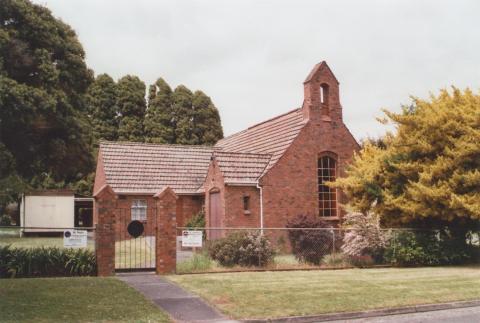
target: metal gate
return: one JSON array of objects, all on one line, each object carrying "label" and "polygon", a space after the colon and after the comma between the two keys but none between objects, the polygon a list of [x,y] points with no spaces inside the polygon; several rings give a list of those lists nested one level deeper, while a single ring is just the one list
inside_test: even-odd
[{"label": "metal gate", "polygon": [[116,215],[117,219],[115,227],[115,269],[117,272],[126,271],[146,271],[155,270],[156,264],[155,256],[156,252],[157,212],[157,208],[146,208],[145,206],[146,211],[138,212],[133,208],[129,209],[117,209]]}]

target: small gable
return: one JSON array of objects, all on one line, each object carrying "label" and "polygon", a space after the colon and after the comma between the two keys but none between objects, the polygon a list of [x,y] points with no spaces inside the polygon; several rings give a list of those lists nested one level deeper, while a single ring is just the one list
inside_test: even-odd
[{"label": "small gable", "polygon": [[214,151],[214,158],[218,165],[223,176],[225,184],[236,185],[249,185],[256,184],[259,178],[264,172],[270,161],[272,156],[268,154],[240,153],[232,152]]},{"label": "small gable", "polygon": [[269,154],[271,157],[265,170],[266,171],[272,167],[280,158],[298,135],[306,123],[305,122],[301,109],[296,109],[287,113],[261,123],[219,141],[214,148],[220,148],[226,152],[245,152],[259,154]]}]

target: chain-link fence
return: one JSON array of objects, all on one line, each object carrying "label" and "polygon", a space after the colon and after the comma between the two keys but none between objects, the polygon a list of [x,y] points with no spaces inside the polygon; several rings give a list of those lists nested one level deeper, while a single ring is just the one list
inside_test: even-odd
[{"label": "chain-link fence", "polygon": [[17,248],[56,247],[61,249],[66,248],[84,248],[94,250],[95,248],[95,228],[91,227],[70,227],[66,228],[56,227],[30,227],[8,226],[0,226],[0,246],[4,246],[8,245],[12,248]]},{"label": "chain-link fence", "polygon": [[383,229],[372,232],[334,228],[200,228],[192,229],[181,227],[177,229],[177,273],[190,273],[236,271],[317,269],[363,267],[401,265],[431,265],[473,262],[480,260],[480,251],[479,232],[471,232],[463,241],[446,236],[441,231],[405,229]]}]

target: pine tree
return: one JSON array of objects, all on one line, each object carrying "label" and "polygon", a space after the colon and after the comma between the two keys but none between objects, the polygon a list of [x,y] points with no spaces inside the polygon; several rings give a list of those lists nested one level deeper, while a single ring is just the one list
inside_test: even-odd
[{"label": "pine tree", "polygon": [[160,77],[156,82],[149,87],[149,92],[148,107],[144,122],[145,128],[145,141],[153,143],[168,143],[170,144],[175,143],[175,137],[174,120],[172,102],[172,91],[169,85]]},{"label": "pine tree", "polygon": [[193,125],[196,139],[198,138],[200,144],[213,145],[219,140],[223,138],[223,131],[218,110],[214,105],[210,98],[201,91],[195,91],[192,102],[194,111]]},{"label": "pine tree", "polygon": [[117,140],[118,116],[116,85],[113,79],[108,74],[100,74],[95,80],[88,90],[88,96],[89,114],[93,128],[93,132],[95,140]]},{"label": "pine tree", "polygon": [[200,144],[200,141],[195,132],[193,121],[194,119],[194,111],[192,101],[193,94],[188,88],[180,84],[175,90],[173,94],[173,113],[175,129],[175,142],[179,144],[192,145]]},{"label": "pine tree", "polygon": [[387,135],[383,140],[385,147],[366,144],[349,169],[346,178],[339,179],[336,185],[344,191],[353,207],[362,211],[372,210],[381,216],[382,222],[388,225],[415,225],[431,227],[439,227],[447,225],[453,228],[480,227],[480,95],[473,93],[469,90],[462,92],[454,88],[452,94],[443,89],[438,96],[432,96],[429,101],[415,98],[411,107],[404,107],[401,113],[386,112],[386,120],[396,125],[396,133]]},{"label": "pine tree", "polygon": [[137,76],[126,75],[120,79],[117,84],[117,104],[120,115],[120,119],[118,133],[118,140],[131,141],[144,142],[144,137],[143,123],[146,107],[145,96],[146,86]]}]

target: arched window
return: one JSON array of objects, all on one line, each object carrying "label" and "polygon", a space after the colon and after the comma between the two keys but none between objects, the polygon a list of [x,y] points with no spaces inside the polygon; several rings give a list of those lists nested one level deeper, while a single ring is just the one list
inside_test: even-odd
[{"label": "arched window", "polygon": [[335,159],[329,156],[323,156],[318,159],[318,177],[319,211],[319,216],[330,216],[334,217],[337,216],[337,194],[336,189],[328,187],[325,183],[335,181],[336,177],[337,169],[337,163]]},{"label": "arched window", "polygon": [[327,84],[323,83],[320,87],[320,103],[323,104],[328,104],[328,99],[329,87]]}]

